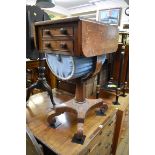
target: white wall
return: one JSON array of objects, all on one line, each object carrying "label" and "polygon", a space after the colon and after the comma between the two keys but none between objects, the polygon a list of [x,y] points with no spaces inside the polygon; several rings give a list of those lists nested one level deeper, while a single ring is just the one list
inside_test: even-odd
[{"label": "white wall", "polygon": [[125,10],[128,6],[126,2],[123,0],[105,0],[107,1],[97,2],[96,1],[95,5],[85,5],[77,7],[71,8],[69,10],[71,15],[72,14],[78,14],[83,12],[96,11],[97,11],[97,17],[98,15],[98,10],[103,9],[115,8],[119,7],[122,8],[122,12],[121,17],[120,25],[119,29],[122,30],[123,28],[123,24],[125,24],[129,23],[129,16],[125,15]]}]

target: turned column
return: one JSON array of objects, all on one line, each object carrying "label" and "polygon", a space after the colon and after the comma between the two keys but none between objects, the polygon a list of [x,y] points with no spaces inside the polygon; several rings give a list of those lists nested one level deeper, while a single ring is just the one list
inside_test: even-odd
[{"label": "turned column", "polygon": [[82,104],[83,101],[84,103],[86,96],[86,90],[85,81],[84,83],[81,79],[77,79],[76,81],[76,85],[75,98],[76,102],[79,102],[77,103]]}]

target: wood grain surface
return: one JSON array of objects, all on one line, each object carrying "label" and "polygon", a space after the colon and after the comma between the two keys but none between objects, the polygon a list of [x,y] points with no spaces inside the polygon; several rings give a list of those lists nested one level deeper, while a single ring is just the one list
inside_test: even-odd
[{"label": "wood grain surface", "polygon": [[[86,135],[86,138],[84,144],[82,145],[74,143],[71,142],[73,136],[76,131],[76,126],[77,122],[75,114],[67,113],[62,114],[56,118],[62,123],[59,127],[55,129],[50,127],[47,122],[46,117],[46,115],[49,110],[52,106],[52,105],[48,96],[46,92],[44,93],[40,93],[35,95],[30,98],[26,113],[27,113],[27,125],[31,130],[37,139],[38,139],[43,143],[49,148],[55,152],[55,153],[65,155],[69,153],[70,155],[75,154],[77,154],[87,146],[100,129],[99,126],[102,125],[104,126],[108,120],[116,114],[116,110],[114,107],[110,107],[106,113],[106,116],[98,116],[95,114],[95,110],[91,110],[88,114],[85,121],[84,131],[84,135]],[[64,93],[63,91],[61,92],[54,93],[54,99],[56,103],[64,103],[62,102],[67,101],[73,97],[70,93]]]}]

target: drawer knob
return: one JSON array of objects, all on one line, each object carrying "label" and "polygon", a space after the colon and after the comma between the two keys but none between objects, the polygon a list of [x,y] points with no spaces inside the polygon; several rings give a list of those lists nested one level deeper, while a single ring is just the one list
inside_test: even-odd
[{"label": "drawer knob", "polygon": [[51,35],[50,31],[48,29],[46,32],[47,35]]},{"label": "drawer knob", "polygon": [[102,131],[100,131],[99,135],[103,134],[102,133]]},{"label": "drawer knob", "polygon": [[46,43],[45,45],[47,48],[51,48],[51,44],[50,43]]},{"label": "drawer knob", "polygon": [[101,142],[97,145],[99,146],[103,143]]},{"label": "drawer knob", "polygon": [[68,30],[64,28],[60,28],[60,33],[65,35],[69,32],[66,31]]},{"label": "drawer knob", "polygon": [[67,48],[67,44],[65,43],[61,43],[60,46],[61,48],[66,49]]}]

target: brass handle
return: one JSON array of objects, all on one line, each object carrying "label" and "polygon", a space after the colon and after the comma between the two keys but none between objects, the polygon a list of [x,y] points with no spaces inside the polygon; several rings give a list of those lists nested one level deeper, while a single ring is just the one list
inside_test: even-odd
[{"label": "brass handle", "polygon": [[67,48],[67,44],[65,43],[61,43],[60,46],[61,48],[66,49]]},{"label": "brass handle", "polygon": [[65,28],[60,28],[60,33],[65,35],[68,34],[67,29]]}]

